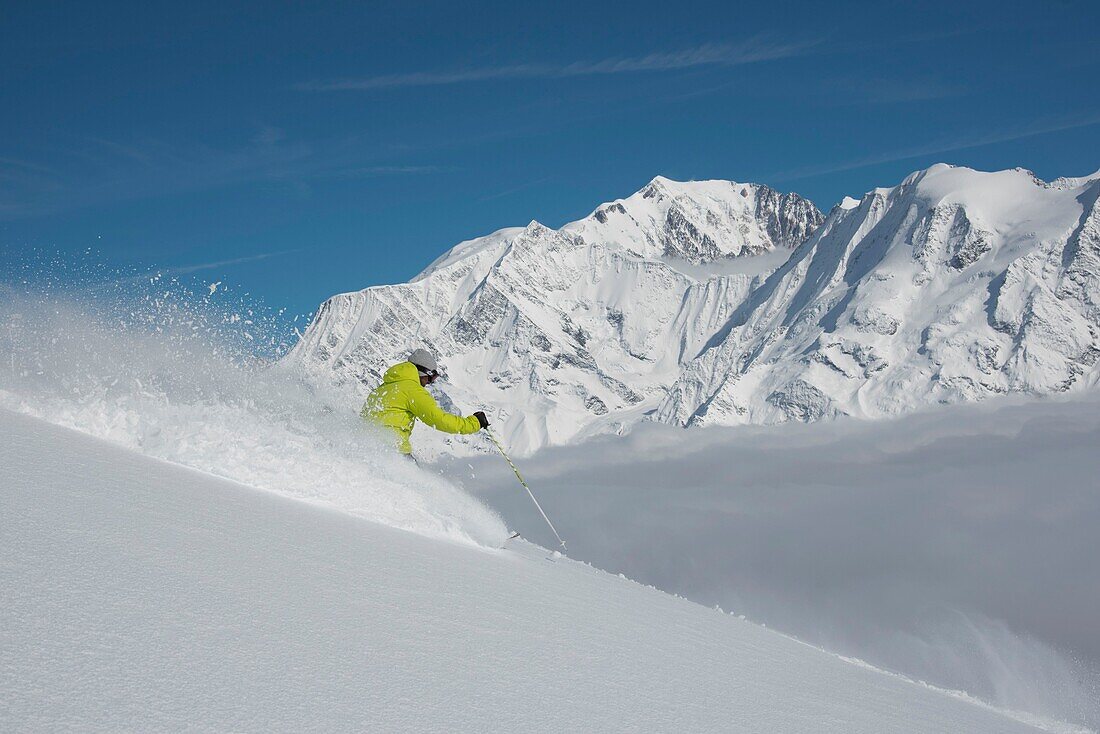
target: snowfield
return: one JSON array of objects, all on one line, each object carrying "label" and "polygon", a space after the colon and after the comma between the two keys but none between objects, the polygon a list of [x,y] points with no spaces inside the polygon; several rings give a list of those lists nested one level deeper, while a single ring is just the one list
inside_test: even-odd
[{"label": "snowfield", "polygon": [[504,731],[1024,732],[1033,727],[974,702],[843,659],[748,622],[564,559],[553,563],[539,547],[521,543],[509,551],[404,532],[342,511],[256,489],[149,457],[30,417],[0,409],[0,691],[0,729],[7,731]]}]

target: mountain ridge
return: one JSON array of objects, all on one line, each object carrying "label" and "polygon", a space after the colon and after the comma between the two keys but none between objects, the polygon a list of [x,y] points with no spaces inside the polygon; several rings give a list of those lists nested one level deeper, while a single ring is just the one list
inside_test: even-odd
[{"label": "mountain ridge", "polygon": [[817,233],[741,305],[687,370],[658,412],[658,419],[687,425],[707,423],[711,408],[719,407],[718,424],[811,420],[838,415],[878,417],[903,413],[929,404],[958,402],[1012,392],[1045,395],[1096,382],[1096,359],[1100,355],[1098,293],[1097,176],[1076,179],[1076,185],[1049,186],[1023,170],[983,173],[941,164],[913,174],[893,189],[871,191],[853,208],[834,208]]},{"label": "mountain ridge", "polygon": [[1012,392],[1042,395],[1095,383],[1100,341],[1100,231],[1096,202],[1100,174],[1043,182],[1024,168],[988,173],[941,164],[908,175],[900,184],[842,200],[824,217],[809,200],[762,185],[720,180],[677,182],[658,176],[629,197],[602,204],[581,219],[554,230],[536,221],[457,244],[405,285],[377,286],[327,299],[287,360],[309,371],[370,388],[388,364],[419,343],[437,352],[452,371],[440,398],[448,407],[489,407],[508,442],[521,452],[608,432],[623,432],[642,419],[690,425],[816,420],[843,415],[874,417],[900,414],[931,404],[972,400]]}]

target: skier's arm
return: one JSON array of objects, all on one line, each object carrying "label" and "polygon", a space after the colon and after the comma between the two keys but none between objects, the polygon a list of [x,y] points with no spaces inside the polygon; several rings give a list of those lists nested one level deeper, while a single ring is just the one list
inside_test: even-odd
[{"label": "skier's arm", "polygon": [[475,433],[481,429],[481,424],[477,417],[473,415],[466,417],[450,414],[442,410],[435,400],[427,390],[421,388],[413,391],[409,398],[409,409],[413,414],[427,425],[444,432],[462,434]]}]

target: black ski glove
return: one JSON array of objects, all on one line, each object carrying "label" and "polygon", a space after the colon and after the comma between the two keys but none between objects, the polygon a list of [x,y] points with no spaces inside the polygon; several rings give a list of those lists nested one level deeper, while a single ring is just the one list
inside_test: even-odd
[{"label": "black ski glove", "polygon": [[482,429],[488,428],[490,424],[489,423],[485,414],[483,411],[478,411],[473,414],[478,420],[481,428]]}]

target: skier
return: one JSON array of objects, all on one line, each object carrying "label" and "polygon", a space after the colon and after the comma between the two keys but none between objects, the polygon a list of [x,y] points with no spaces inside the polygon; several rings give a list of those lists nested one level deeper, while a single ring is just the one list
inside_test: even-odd
[{"label": "skier", "polygon": [[382,383],[370,393],[360,416],[393,431],[397,448],[405,456],[412,459],[410,437],[417,417],[426,424],[443,432],[459,434],[472,434],[489,426],[485,413],[478,411],[467,417],[450,414],[441,409],[426,387],[440,377],[440,368],[435,358],[426,349],[415,349],[405,361],[392,366],[384,374]]}]

